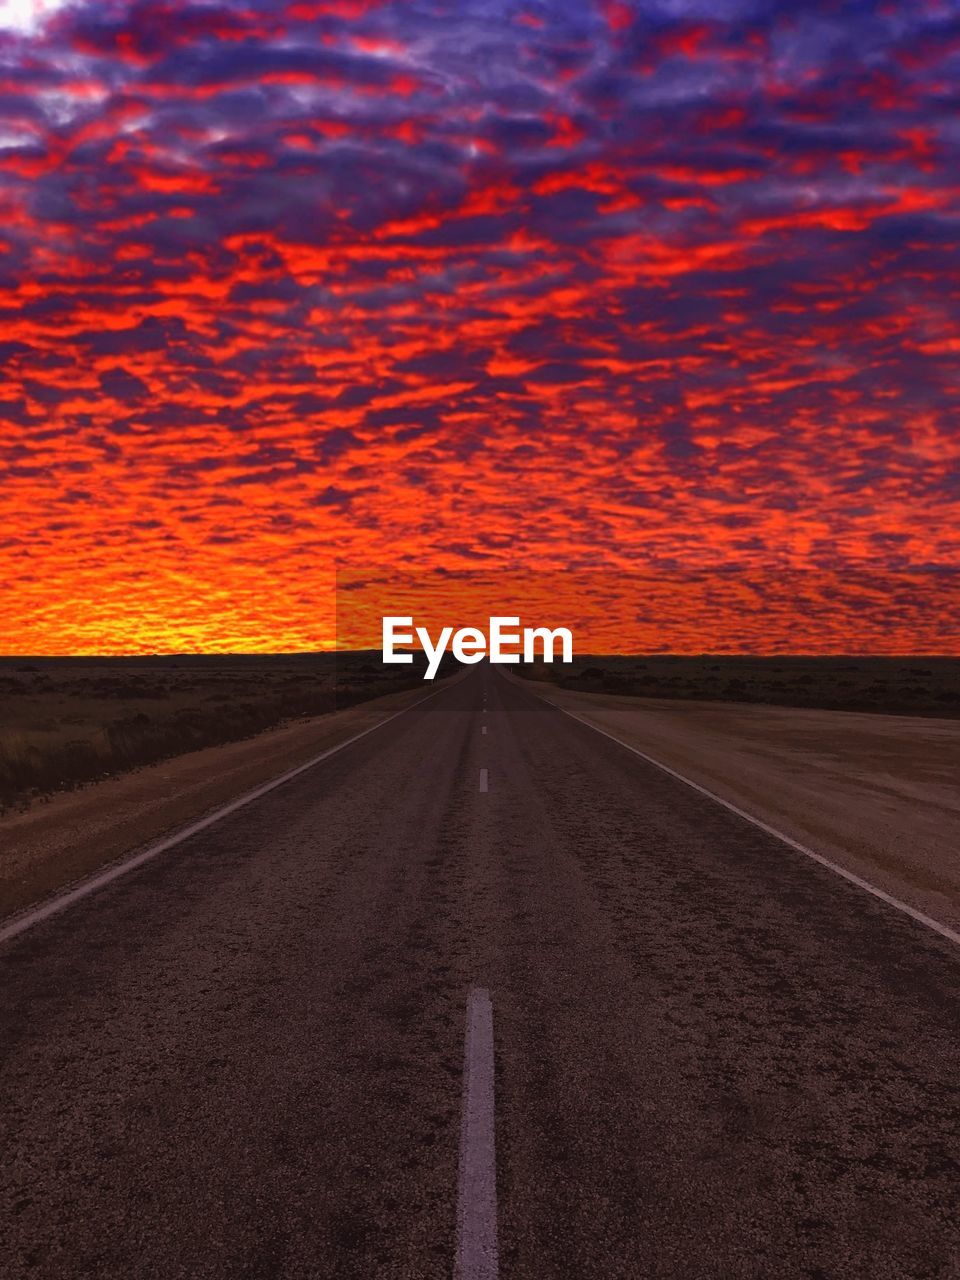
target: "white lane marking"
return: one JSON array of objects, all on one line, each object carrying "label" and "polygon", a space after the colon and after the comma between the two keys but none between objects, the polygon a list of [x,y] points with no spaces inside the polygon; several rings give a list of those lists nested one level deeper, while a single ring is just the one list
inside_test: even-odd
[{"label": "white lane marking", "polygon": [[482,794],[488,791],[488,770],[485,768],[481,768],[479,778],[479,790]]},{"label": "white lane marking", "polygon": [[486,736],[487,732],[487,726],[483,725],[481,730],[482,734],[482,735]]},{"label": "white lane marking", "polygon": [[790,837],[693,780],[582,717],[550,700],[545,699],[555,708],[621,746],[672,777],[680,781],[800,853],[806,856],[956,945],[960,946],[960,933],[946,926],[845,868]]},{"label": "white lane marking", "polygon": [[457,1242],[455,1280],[496,1280],[498,1273],[497,1211],[494,1103],[494,1050],[492,1005],[487,991],[476,987],[468,994],[464,1062],[464,1087],[458,1189]]},{"label": "white lane marking", "polygon": [[63,911],[106,885],[132,871],[310,769],[435,696],[452,685],[443,685],[430,693],[296,767],[274,778],[163,839],[87,877],[36,906],[14,916],[0,926],[0,944],[11,940],[37,924]]}]

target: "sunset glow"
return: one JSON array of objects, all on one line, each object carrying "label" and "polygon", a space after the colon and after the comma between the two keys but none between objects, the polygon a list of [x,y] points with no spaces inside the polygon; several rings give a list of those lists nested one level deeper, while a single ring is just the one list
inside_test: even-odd
[{"label": "sunset glow", "polygon": [[[0,5],[1,112],[0,652],[33,653],[312,649],[334,642],[334,575],[385,566],[417,572],[541,573],[579,605],[578,573],[612,584],[649,574],[661,612],[641,628],[629,599],[609,647],[770,648],[773,616],[776,648],[957,651],[960,357],[960,11],[936,0],[878,6],[654,0],[640,4],[522,0],[253,0],[249,3]],[[716,572],[733,584],[711,611],[684,583]],[[831,625],[812,623],[811,600]]]}]

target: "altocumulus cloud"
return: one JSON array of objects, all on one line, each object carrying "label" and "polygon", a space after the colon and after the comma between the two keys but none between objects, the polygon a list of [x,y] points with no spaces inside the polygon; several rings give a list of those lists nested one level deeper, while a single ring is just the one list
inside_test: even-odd
[{"label": "altocumulus cloud", "polygon": [[[0,519],[4,531],[0,623],[8,651],[208,646],[301,647],[328,639],[333,562],[359,567],[386,554],[449,571],[478,563],[650,570],[739,570],[758,583],[797,570],[827,591],[847,572],[945,574],[957,564],[958,225],[960,17],[950,3],[829,4],[494,0],[255,0],[247,3],[0,3],[0,311],[4,373],[0,405]],[[903,644],[930,639],[902,623]]]}]

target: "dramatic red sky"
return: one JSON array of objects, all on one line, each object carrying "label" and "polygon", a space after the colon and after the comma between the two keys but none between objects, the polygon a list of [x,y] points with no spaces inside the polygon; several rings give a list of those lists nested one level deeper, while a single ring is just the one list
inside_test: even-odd
[{"label": "dramatic red sky", "polygon": [[642,600],[619,597],[625,647],[956,650],[960,324],[960,8],[955,0],[873,3],[745,0],[273,0],[129,3],[125,0],[0,0],[0,652],[314,648],[333,640],[333,570],[480,571],[493,583],[522,568],[584,608],[584,584],[655,583]]}]

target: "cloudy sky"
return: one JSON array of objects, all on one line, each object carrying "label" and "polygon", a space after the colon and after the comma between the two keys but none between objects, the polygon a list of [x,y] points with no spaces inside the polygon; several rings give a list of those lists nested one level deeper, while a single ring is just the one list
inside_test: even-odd
[{"label": "cloudy sky", "polygon": [[[298,649],[331,639],[333,566],[361,575],[375,566],[488,573],[648,574],[663,584],[719,573],[748,587],[751,624],[737,595],[737,642],[764,645],[763,591],[792,581],[833,604],[856,648],[862,605],[836,587],[866,574],[880,600],[884,583],[945,584],[957,565],[960,330],[960,5],[952,0],[870,3],[757,0],[237,0],[233,3],[0,0],[0,650],[19,653],[188,648]],[[865,645],[947,648],[933,611],[918,608],[862,632]],[[671,609],[686,629],[673,642],[702,648],[697,608],[681,590]],[[817,647],[797,607],[796,647]],[[710,648],[723,642],[724,621],[711,614]]]}]

